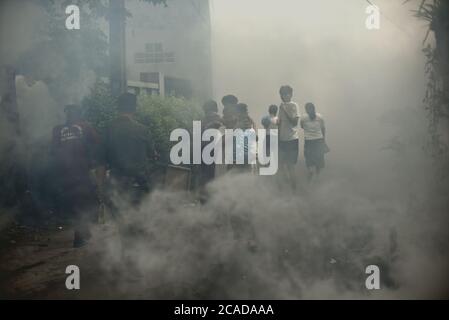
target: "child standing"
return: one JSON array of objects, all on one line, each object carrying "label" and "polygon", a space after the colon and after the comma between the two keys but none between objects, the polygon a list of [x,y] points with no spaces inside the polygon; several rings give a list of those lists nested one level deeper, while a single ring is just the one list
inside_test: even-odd
[{"label": "child standing", "polygon": [[288,184],[294,189],[296,188],[296,180],[295,167],[298,161],[299,143],[299,132],[297,127],[299,118],[298,107],[296,103],[292,101],[293,89],[287,85],[281,87],[279,92],[282,102],[279,108],[279,160],[280,168]]},{"label": "child standing", "polygon": [[307,103],[305,106],[306,114],[301,117],[300,123],[301,127],[304,131],[304,154],[308,171],[309,182],[315,173],[317,176],[324,167],[324,154],[328,152],[329,150],[325,142],[325,126],[323,116],[315,111],[315,107],[313,103]]},{"label": "child standing", "polygon": [[273,136],[274,134],[276,139],[278,135],[277,133],[278,127],[278,119],[277,115],[278,111],[278,106],[274,105],[270,105],[268,109],[269,114],[263,117],[261,121],[262,125],[267,132],[266,133],[266,148],[265,153],[269,158],[270,154],[270,130],[272,129],[277,131],[273,131]]}]

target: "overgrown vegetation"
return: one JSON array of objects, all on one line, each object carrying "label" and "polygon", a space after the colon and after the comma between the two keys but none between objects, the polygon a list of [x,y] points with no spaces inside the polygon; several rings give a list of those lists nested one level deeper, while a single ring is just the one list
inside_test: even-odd
[{"label": "overgrown vegetation", "polygon": [[[168,161],[168,158],[171,145],[176,142],[169,142],[170,132],[177,128],[183,128],[191,130],[193,120],[199,120],[202,115],[202,109],[194,102],[184,99],[173,97],[165,97],[141,94],[139,97],[136,118],[138,121],[149,127],[156,147],[160,154],[162,161]],[[88,121],[101,132],[108,121],[114,118],[117,114],[116,100],[110,92],[109,86],[102,82],[98,82],[94,87],[89,95],[84,99],[82,103],[86,119]]]},{"label": "overgrown vegetation", "polygon": [[448,144],[449,120],[449,2],[444,0],[421,0],[418,9],[414,11],[415,16],[428,22],[429,28],[423,43],[426,42],[430,33],[433,33],[435,40],[435,45],[428,44],[424,47],[423,51],[427,59],[426,68],[426,73],[428,77],[428,81],[424,103],[425,107],[428,112],[428,121],[429,141],[427,149],[437,163],[440,168],[440,174],[446,178],[449,174],[449,148]]},{"label": "overgrown vegetation", "polygon": [[441,81],[439,74],[439,60],[436,54],[436,50],[431,45],[427,45],[423,50],[427,59],[426,67],[425,71],[428,77],[428,81],[426,89],[426,94],[423,101],[427,111],[429,139],[428,141],[427,150],[435,159],[445,155],[448,151],[448,147],[442,138],[439,128],[440,128],[441,119],[448,116],[445,115],[446,103],[445,93]]}]

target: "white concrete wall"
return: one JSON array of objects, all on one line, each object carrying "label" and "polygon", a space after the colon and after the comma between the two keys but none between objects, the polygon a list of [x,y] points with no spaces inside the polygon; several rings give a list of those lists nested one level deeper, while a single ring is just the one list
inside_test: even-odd
[{"label": "white concrete wall", "polygon": [[[133,81],[140,80],[140,72],[160,72],[167,76],[190,80],[195,98],[201,101],[210,97],[212,88],[210,41],[210,25],[209,0],[167,0],[167,7],[160,5],[155,6],[142,1],[134,0],[128,0],[125,7],[133,15],[127,19],[126,32],[127,64],[127,79]],[[146,44],[159,43],[162,47],[162,53],[158,52],[153,55],[146,55]],[[136,54],[140,54],[145,63],[136,63]]]}]

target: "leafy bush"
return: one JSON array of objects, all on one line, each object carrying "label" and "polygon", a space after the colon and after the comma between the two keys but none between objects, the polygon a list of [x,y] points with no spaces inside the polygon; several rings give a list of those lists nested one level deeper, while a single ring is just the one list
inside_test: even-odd
[{"label": "leafy bush", "polygon": [[83,99],[82,104],[85,119],[91,124],[100,132],[103,130],[107,122],[113,119],[117,116],[117,99],[113,97],[110,91],[108,86],[102,82],[98,82],[91,91],[89,95]]},{"label": "leafy bush", "polygon": [[[136,120],[149,127],[153,140],[157,149],[161,155],[161,160],[168,160],[169,152],[171,147],[175,142],[170,142],[169,138],[171,131],[177,128],[183,128],[191,131],[193,120],[199,120],[202,116],[202,109],[195,103],[185,99],[173,97],[165,97],[141,94],[138,98],[138,104]],[[89,96],[84,99],[82,103],[86,120],[101,132],[107,122],[117,116],[117,101],[112,95],[106,83],[98,82],[92,90]]]},{"label": "leafy bush", "polygon": [[192,122],[201,118],[202,113],[201,109],[195,104],[187,100],[173,97],[168,97],[166,98],[158,96],[142,95],[139,99],[137,115],[137,120],[150,128],[155,144],[162,155],[168,155],[170,148],[174,143],[169,141],[171,131],[177,128],[183,128],[191,131],[192,127]]}]

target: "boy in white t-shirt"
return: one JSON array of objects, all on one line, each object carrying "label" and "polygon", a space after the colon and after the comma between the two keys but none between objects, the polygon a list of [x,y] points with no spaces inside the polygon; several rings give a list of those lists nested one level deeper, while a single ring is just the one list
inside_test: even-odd
[{"label": "boy in white t-shirt", "polygon": [[287,182],[292,188],[296,189],[296,180],[295,167],[298,161],[299,145],[299,132],[298,128],[299,116],[298,107],[296,103],[292,101],[293,89],[287,85],[283,85],[279,91],[282,102],[279,108],[279,158],[280,170]]}]

